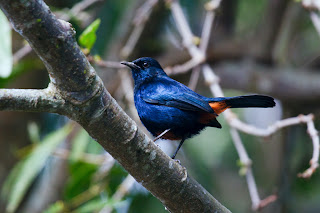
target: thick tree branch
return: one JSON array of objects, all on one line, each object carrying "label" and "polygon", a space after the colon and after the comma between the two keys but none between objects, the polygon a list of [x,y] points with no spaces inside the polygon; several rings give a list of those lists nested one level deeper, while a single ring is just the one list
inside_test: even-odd
[{"label": "thick tree branch", "polygon": [[230,212],[217,201],[200,185],[189,176],[186,169],[170,158],[164,153],[144,134],[138,130],[136,125],[122,110],[104,87],[102,82],[88,62],[78,46],[73,36],[74,32],[69,24],[55,18],[43,1],[37,0],[30,1],[4,0],[0,2],[0,6],[13,24],[15,29],[28,41],[35,51],[44,62],[48,70],[52,84],[56,91],[71,107],[66,108],[64,114],[80,123],[94,139],[100,143],[134,178],[144,186],[155,196],[172,212]]},{"label": "thick tree branch", "polygon": [[41,90],[25,89],[0,89],[0,110],[15,111],[43,112],[49,112],[63,114],[66,106],[65,101],[58,95],[49,87],[49,88]]}]

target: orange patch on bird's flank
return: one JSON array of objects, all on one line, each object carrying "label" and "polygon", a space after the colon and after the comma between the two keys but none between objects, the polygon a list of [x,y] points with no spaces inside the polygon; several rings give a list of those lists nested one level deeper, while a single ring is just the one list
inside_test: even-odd
[{"label": "orange patch on bird's flank", "polygon": [[220,101],[222,102],[213,102],[209,103],[209,104],[216,114],[218,114],[218,115],[227,109],[231,107],[227,105],[225,101]]}]

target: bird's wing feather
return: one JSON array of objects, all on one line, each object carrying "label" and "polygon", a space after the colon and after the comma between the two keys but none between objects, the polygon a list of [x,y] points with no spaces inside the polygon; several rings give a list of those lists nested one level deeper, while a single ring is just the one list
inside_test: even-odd
[{"label": "bird's wing feather", "polygon": [[209,103],[205,100],[199,95],[184,85],[180,83],[173,80],[169,80],[163,81],[157,83],[153,82],[153,84],[149,86],[145,90],[143,97],[142,97],[144,101],[151,104],[162,105],[178,108],[183,110],[198,111],[214,113],[213,109],[210,107]]}]

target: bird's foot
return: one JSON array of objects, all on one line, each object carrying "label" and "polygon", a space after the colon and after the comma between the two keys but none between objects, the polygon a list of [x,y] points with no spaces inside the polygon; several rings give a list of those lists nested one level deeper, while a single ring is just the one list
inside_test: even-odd
[{"label": "bird's foot", "polygon": [[174,161],[180,165],[181,165],[181,163],[179,159],[173,159]]}]

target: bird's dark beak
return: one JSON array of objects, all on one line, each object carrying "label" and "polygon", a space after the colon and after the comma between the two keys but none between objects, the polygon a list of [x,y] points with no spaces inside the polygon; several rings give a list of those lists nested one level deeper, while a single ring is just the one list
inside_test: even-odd
[{"label": "bird's dark beak", "polygon": [[139,69],[141,68],[132,62],[128,62],[124,61],[120,63],[124,65],[125,65],[131,68],[132,69]]}]

